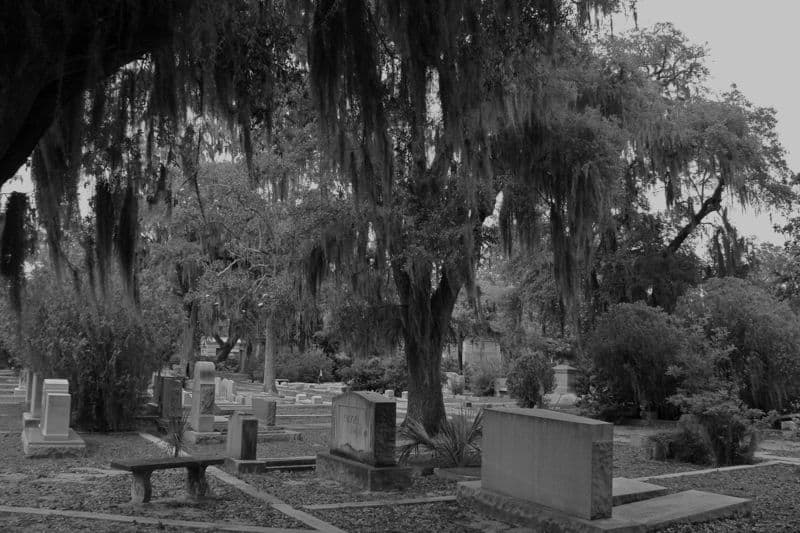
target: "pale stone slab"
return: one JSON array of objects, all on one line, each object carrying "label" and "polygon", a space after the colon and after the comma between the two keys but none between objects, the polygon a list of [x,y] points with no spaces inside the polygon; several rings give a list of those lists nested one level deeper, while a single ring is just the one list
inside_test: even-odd
[{"label": "pale stone slab", "polygon": [[625,504],[665,495],[670,491],[666,487],[627,478],[615,477],[612,481],[612,503],[614,507]]},{"label": "pale stone slab", "polygon": [[650,530],[664,528],[672,524],[702,522],[717,519],[741,516],[749,516],[752,512],[752,500],[694,490],[689,490],[681,492],[623,505],[614,508],[613,517],[617,519],[629,521],[645,525]]},{"label": "pale stone slab", "polygon": [[485,409],[482,450],[482,485],[484,489],[552,508],[588,520],[611,517],[612,504],[612,477],[613,425],[592,419],[541,409],[505,408]]},{"label": "pale stone slab", "polygon": [[65,439],[69,437],[69,430],[71,398],[69,393],[48,392],[45,399],[44,417],[41,422],[41,430],[42,434],[46,440]]},{"label": "pale stone slab", "polygon": [[215,364],[210,362],[200,361],[195,364],[193,376],[192,406],[190,416],[190,425],[193,431],[197,433],[209,433],[213,431],[215,396]]},{"label": "pale stone slab", "polygon": [[86,447],[85,442],[77,433],[70,429],[66,438],[52,439],[45,438],[39,427],[28,427],[23,429],[22,435],[23,451],[26,457],[43,457],[53,455],[78,454],[83,453]]},{"label": "pale stone slab", "polygon": [[228,427],[226,439],[226,456],[238,460],[256,460],[258,429],[258,420],[251,415],[237,412],[232,414],[228,422]]},{"label": "pale stone slab", "polygon": [[252,398],[252,405],[253,413],[262,424],[266,426],[275,426],[276,420],[277,403],[276,401],[257,396]]}]

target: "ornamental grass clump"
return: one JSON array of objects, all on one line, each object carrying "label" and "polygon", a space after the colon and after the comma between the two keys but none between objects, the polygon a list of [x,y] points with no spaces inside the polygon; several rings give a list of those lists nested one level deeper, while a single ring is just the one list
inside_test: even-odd
[{"label": "ornamental grass clump", "polygon": [[408,420],[399,433],[400,438],[408,442],[400,447],[400,462],[408,462],[411,456],[422,452],[431,453],[438,466],[442,467],[471,466],[480,464],[483,411],[461,406],[459,413],[443,421],[437,434],[431,437],[421,423],[415,420]]},{"label": "ornamental grass clump", "polygon": [[167,419],[166,434],[166,442],[168,443],[170,455],[174,457],[179,457],[182,451],[185,451],[186,444],[185,435],[188,427],[190,414],[188,410],[183,410],[181,416],[172,416]]}]

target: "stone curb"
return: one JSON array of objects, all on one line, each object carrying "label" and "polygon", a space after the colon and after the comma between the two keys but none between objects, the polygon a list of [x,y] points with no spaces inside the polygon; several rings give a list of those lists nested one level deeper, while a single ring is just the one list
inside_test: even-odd
[{"label": "stone curb", "polygon": [[312,510],[335,510],[349,508],[356,508],[403,505],[424,504],[430,503],[453,502],[458,499],[455,495],[427,497],[393,500],[378,500],[358,502],[349,502],[329,504],[325,504],[305,505],[304,508]]},{"label": "stone curb", "polygon": [[169,526],[217,531],[224,531],[254,533],[306,533],[314,530],[277,528],[237,524],[202,522],[136,516],[68,510],[61,510],[27,507],[16,507],[0,505],[0,513],[9,513],[30,514],[42,516],[56,516],[95,520],[105,520],[109,521],[162,526]]},{"label": "stone curb", "polygon": [[743,470],[768,466],[779,464],[796,464],[783,460],[772,460],[766,462],[749,465],[740,465],[708,469],[690,471],[641,477],[635,478],[631,478],[637,481],[641,481],[657,479],[667,479],[687,476],[711,474],[713,473],[730,471]]}]

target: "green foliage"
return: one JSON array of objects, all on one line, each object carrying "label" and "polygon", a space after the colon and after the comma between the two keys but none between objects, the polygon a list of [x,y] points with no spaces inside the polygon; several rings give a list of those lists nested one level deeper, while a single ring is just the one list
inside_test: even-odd
[{"label": "green foliage", "polygon": [[401,355],[387,358],[374,357],[367,360],[356,360],[350,367],[342,368],[340,372],[342,379],[354,390],[373,390],[378,391],[388,389],[399,391],[408,390],[408,375],[405,360]]},{"label": "green foliage", "polygon": [[681,419],[680,424],[685,431],[693,434],[695,440],[702,440],[710,452],[713,462],[718,466],[752,463],[758,443],[758,427],[757,420],[765,416],[761,410],[749,409],[738,399],[725,392],[710,391],[690,396],[680,395],[674,396],[671,401],[680,406],[685,415]]},{"label": "green foliage", "polygon": [[189,422],[190,410],[183,410],[181,416],[170,417],[167,421],[166,434],[166,440],[170,447],[171,453],[174,457],[179,457],[181,452],[186,449],[185,433],[189,427]]},{"label": "green foliage", "polygon": [[510,363],[507,385],[509,394],[517,399],[519,406],[528,408],[542,406],[544,395],[552,391],[555,387],[554,371],[550,362],[544,355],[538,352],[534,352],[519,357]]},{"label": "green foliage", "polygon": [[705,465],[713,463],[713,457],[707,442],[700,433],[682,424],[677,431],[660,432],[647,438],[652,451],[651,458],[659,460],[672,459],[683,462]]},{"label": "green foliage", "polygon": [[740,397],[747,405],[764,410],[781,410],[788,407],[792,399],[800,396],[800,321],[787,304],[778,301],[765,290],[748,281],[735,278],[711,279],[702,286],[687,293],[679,303],[677,313],[688,321],[703,325],[707,337],[718,335],[724,328],[724,341],[732,346],[729,356],[720,369],[737,390]]},{"label": "green foliage", "polygon": [[659,309],[646,306],[642,303],[629,304],[617,304],[601,317],[587,345],[591,359],[591,386],[598,390],[605,391],[608,400],[618,405],[633,403],[646,411],[656,411],[661,418],[674,416],[675,409],[666,399],[676,391],[677,380],[666,373],[671,366],[675,365],[686,348],[685,335],[680,323]]},{"label": "green foliage", "polygon": [[435,461],[439,467],[446,467],[467,466],[479,464],[481,457],[480,440],[482,436],[482,430],[483,410],[476,411],[462,406],[459,413],[443,421],[438,433],[431,437],[422,424],[415,420],[407,420],[404,425],[399,431],[398,436],[408,442],[400,447],[400,462],[407,462],[412,454],[417,454],[422,450],[433,454]]},{"label": "green foliage", "polygon": [[334,361],[322,351],[316,348],[312,348],[300,353],[292,353],[284,351],[280,351],[276,358],[276,377],[283,378],[296,382],[316,382],[321,379],[321,381],[333,381],[333,375]]},{"label": "green foliage", "polygon": [[472,364],[465,365],[465,380],[467,388],[473,393],[479,396],[490,396],[494,394],[495,390],[495,380],[503,376],[503,370],[501,364],[489,359],[485,359]]},{"label": "green foliage", "polygon": [[33,368],[46,376],[67,378],[70,382],[76,424],[81,428],[102,431],[130,430],[134,425],[134,418],[152,373],[160,367],[174,348],[172,341],[177,337],[175,315],[167,303],[155,298],[143,297],[141,314],[120,303],[123,297],[123,288],[117,285],[109,293],[110,299],[91,302],[68,286],[58,283],[46,274],[34,278],[30,284],[21,323],[23,347],[30,357],[29,362]]}]

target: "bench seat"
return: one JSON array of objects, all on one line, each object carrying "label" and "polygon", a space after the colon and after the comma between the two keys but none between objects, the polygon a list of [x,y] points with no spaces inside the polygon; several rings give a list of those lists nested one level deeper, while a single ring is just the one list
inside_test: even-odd
[{"label": "bench seat", "polygon": [[224,457],[165,457],[161,458],[127,459],[113,461],[109,464],[113,468],[128,471],[133,474],[131,489],[131,503],[146,503],[150,501],[152,494],[151,473],[156,470],[180,468],[186,468],[187,473],[186,482],[187,495],[191,498],[197,498],[205,496],[208,490],[208,486],[205,476],[207,466],[224,464]]}]

